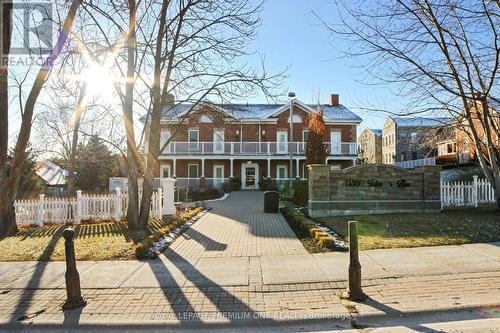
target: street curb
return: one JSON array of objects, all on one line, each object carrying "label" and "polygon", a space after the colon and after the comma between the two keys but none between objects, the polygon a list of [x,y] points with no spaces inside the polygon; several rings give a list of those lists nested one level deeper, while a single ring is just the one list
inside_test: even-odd
[{"label": "street curb", "polygon": [[[36,320],[28,322],[0,322],[0,332],[79,332],[95,331],[118,332],[122,333],[143,331],[147,329],[149,333],[163,332],[167,329],[176,331],[182,329],[223,329],[240,328],[251,326],[256,328],[275,327],[286,325],[308,326],[326,324],[333,327],[342,328],[354,328],[387,327],[397,320],[404,319],[413,323],[428,322],[430,318],[440,319],[452,316],[461,316],[465,319],[482,319],[495,318],[499,315],[492,312],[500,310],[500,303],[489,304],[438,308],[434,309],[419,309],[402,312],[396,311],[391,311],[387,313],[359,314],[353,314],[344,318],[335,318],[335,314],[323,318],[303,319],[285,319],[281,318],[268,320],[262,319],[238,320],[234,321],[210,320],[203,322],[196,320],[184,320],[180,322],[172,320],[117,322],[94,321],[86,322],[73,321],[69,322],[37,322]],[[318,313],[319,317],[325,313]]]}]

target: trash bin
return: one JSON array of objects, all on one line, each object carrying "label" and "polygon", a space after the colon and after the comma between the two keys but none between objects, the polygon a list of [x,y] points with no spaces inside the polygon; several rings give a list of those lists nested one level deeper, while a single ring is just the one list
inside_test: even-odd
[{"label": "trash bin", "polygon": [[278,213],[279,211],[279,192],[275,191],[266,191],[264,194],[264,212],[267,213]]}]

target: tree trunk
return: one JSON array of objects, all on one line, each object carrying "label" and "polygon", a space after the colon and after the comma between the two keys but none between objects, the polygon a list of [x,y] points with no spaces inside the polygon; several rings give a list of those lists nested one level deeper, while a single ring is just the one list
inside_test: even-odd
[{"label": "tree trunk", "polygon": [[138,185],[139,165],[138,154],[136,146],[133,113],[134,89],[135,68],[136,64],[135,54],[136,40],[135,24],[136,22],[136,7],[135,0],[129,0],[128,4],[129,8],[129,36],[127,42],[127,76],[125,98],[125,102],[123,107],[124,117],[124,124],[127,140],[127,153],[128,175],[128,197],[127,220],[129,230],[134,231],[139,231],[139,204]]},{"label": "tree trunk", "polygon": [[2,4],[3,8],[0,24],[2,24],[2,40],[0,54],[0,144],[0,232],[0,236],[8,235],[17,232],[17,226],[15,221],[12,217],[13,201],[8,189],[9,166],[8,161],[8,109],[9,105],[8,86],[8,63],[3,66],[3,59],[9,55],[11,42],[12,3],[8,3]]},{"label": "tree trunk", "polygon": [[[36,77],[25,104],[21,119],[20,129],[12,160],[9,164],[0,165],[0,183],[1,187],[0,204],[0,237],[17,230],[13,205],[16,197],[19,185],[22,167],[26,159],[26,150],[30,136],[34,110],[36,102],[41,91],[50,74],[53,64],[57,59],[66,42],[73,24],[75,15],[77,10],[81,4],[82,0],[74,0],[72,3],[65,20],[56,45],[40,69]],[[2,123],[3,119],[8,113],[8,104],[4,110],[2,105],[0,123]],[[8,74],[3,72],[0,75],[5,77]],[[0,154],[5,147],[1,147]],[[1,124],[2,128],[8,125]],[[10,40],[10,36],[6,39]]]},{"label": "tree trunk", "polygon": [[71,149],[69,158],[68,163],[68,167],[67,188],[68,196],[72,196],[75,191],[74,183],[75,173],[75,163],[77,150],[78,140],[78,135],[81,118],[82,113],[85,108],[85,98],[87,85],[84,82],[81,88],[80,94],[74,120],[73,133],[71,145]]}]

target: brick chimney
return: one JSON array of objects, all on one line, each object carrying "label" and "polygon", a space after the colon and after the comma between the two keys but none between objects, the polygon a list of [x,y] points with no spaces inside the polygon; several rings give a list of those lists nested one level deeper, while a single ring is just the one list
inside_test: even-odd
[{"label": "brick chimney", "polygon": [[339,94],[331,94],[329,97],[329,98],[328,102],[330,106],[338,106],[339,104]]},{"label": "brick chimney", "polygon": [[166,106],[173,106],[174,104],[175,99],[174,95],[169,93],[169,94],[166,95],[165,102]]}]

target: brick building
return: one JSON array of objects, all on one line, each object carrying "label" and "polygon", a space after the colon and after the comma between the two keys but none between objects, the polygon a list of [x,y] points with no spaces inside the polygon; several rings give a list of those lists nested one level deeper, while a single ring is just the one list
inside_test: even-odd
[{"label": "brick building", "polygon": [[382,164],[382,129],[375,129],[365,128],[362,132],[358,139],[358,158],[361,164]]},{"label": "brick building", "polygon": [[382,163],[391,164],[398,162],[421,159],[426,157],[435,156],[437,144],[436,139],[434,136],[441,128],[448,126],[450,120],[446,118],[430,118],[414,117],[410,118],[402,117],[392,117],[388,116],[384,123],[382,139]]},{"label": "brick building", "polygon": [[[316,111],[317,105],[308,105],[294,98],[291,102],[293,106],[293,139],[290,132],[290,103],[282,104],[222,104],[202,103],[193,108],[191,104],[177,104],[173,102],[165,107],[161,122],[161,132],[160,147],[173,135],[172,140],[160,154],[158,177],[176,177],[180,186],[199,186],[201,178],[207,187],[219,186],[229,178],[239,178],[243,189],[258,188],[261,179],[270,177],[279,181],[286,181],[290,176],[302,178],[306,177],[305,152],[308,132],[307,127],[310,114]],[[333,168],[342,169],[354,165],[357,157],[356,130],[361,118],[339,103],[339,95],[330,95],[328,104],[319,105],[323,111],[326,127],[324,140],[328,151],[327,162]],[[290,175],[290,163],[292,159],[292,174]]]}]

